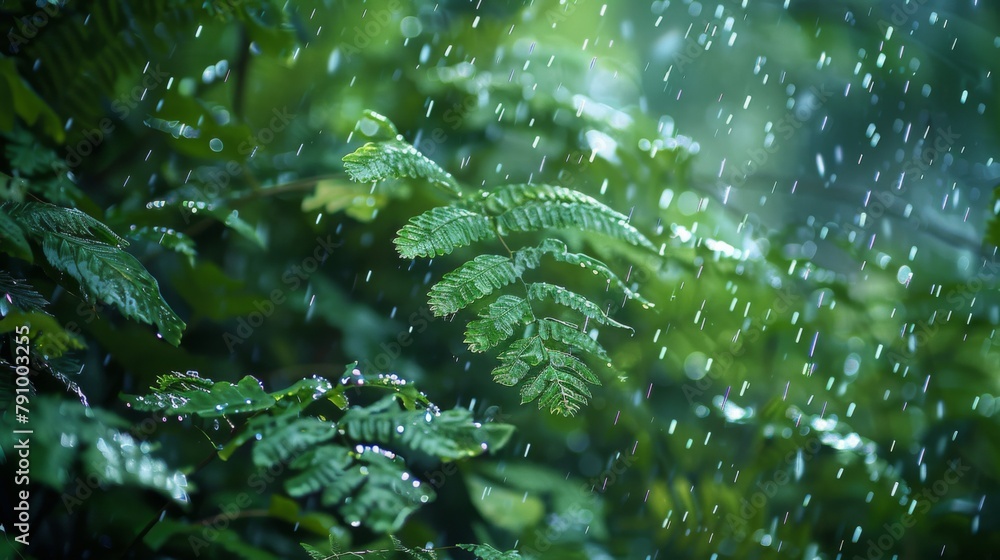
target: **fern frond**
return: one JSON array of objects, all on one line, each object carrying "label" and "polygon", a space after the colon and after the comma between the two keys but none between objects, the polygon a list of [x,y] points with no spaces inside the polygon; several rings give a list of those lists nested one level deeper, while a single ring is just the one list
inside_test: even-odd
[{"label": "fern frond", "polygon": [[421,548],[413,549],[406,547],[398,538],[391,534],[390,537],[395,551],[405,554],[407,558],[411,558],[415,560],[437,560],[438,558],[436,552],[432,549]]},{"label": "fern frond", "polygon": [[579,266],[584,269],[589,270],[594,274],[603,276],[609,284],[613,285],[628,298],[637,300],[646,308],[654,307],[654,304],[626,286],[619,276],[612,271],[604,262],[581,253],[571,253],[565,243],[557,239],[549,238],[537,246],[522,249],[514,253],[514,261],[516,266],[535,269],[540,265],[541,257],[547,254],[557,261]]},{"label": "fern frond", "polygon": [[625,217],[590,196],[575,190],[559,186],[543,184],[511,184],[498,187],[483,195],[483,206],[492,215],[496,216],[531,202],[554,203],[579,203],[593,208],[614,218]]},{"label": "fern frond", "polygon": [[329,506],[336,506],[344,518],[354,526],[362,524],[377,532],[397,532],[409,514],[436,497],[429,485],[422,484],[406,471],[401,459],[392,453],[366,448],[355,454],[343,446],[327,445],[307,452],[292,461],[291,468],[304,471],[286,481],[286,490],[293,496],[302,496],[322,489],[322,504]]},{"label": "fern frond", "polygon": [[601,359],[610,366],[611,359],[604,348],[595,340],[583,332],[571,326],[552,319],[541,319],[537,321],[538,335],[544,340],[549,340],[558,342],[569,348],[578,348]]},{"label": "fern frond", "polygon": [[350,449],[337,445],[324,445],[306,452],[293,460],[290,466],[294,469],[304,471],[285,481],[285,487],[291,497],[299,497],[325,489],[334,497],[346,497],[364,480],[360,472],[348,470],[353,461]]},{"label": "fern frond", "polygon": [[454,195],[461,196],[461,189],[452,175],[441,168],[432,160],[426,157],[410,144],[398,139],[376,142],[369,142],[343,158],[344,168],[353,180],[368,183],[392,179],[411,178],[423,179]]},{"label": "fern frond", "polygon": [[408,224],[399,230],[398,235],[394,242],[400,255],[404,258],[429,257],[449,254],[455,249],[485,239],[493,239],[496,235],[489,219],[467,209],[451,206],[435,208],[410,219]]},{"label": "fern frond", "polygon": [[465,343],[469,344],[470,352],[482,352],[494,347],[514,334],[516,327],[530,324],[535,318],[528,303],[524,298],[508,295],[502,295],[479,314],[482,319],[471,321],[467,326]]},{"label": "fern frond", "polygon": [[[559,413],[565,416],[570,416],[576,413],[580,407],[587,404],[588,399],[592,396],[585,382],[590,381],[580,377],[579,373],[583,372],[590,373],[586,366],[568,354],[563,354],[576,361],[576,363],[566,361],[563,370],[553,365],[546,366],[541,373],[529,380],[521,390],[522,403],[527,403],[537,399],[539,408],[547,408],[553,413]],[[600,384],[594,377],[593,384]]]},{"label": "fern frond", "polygon": [[530,202],[521,206],[515,207],[496,217],[497,229],[501,235],[510,231],[535,231],[549,229],[576,229],[595,232],[655,251],[657,250],[650,240],[628,223],[626,216],[613,211],[606,212],[607,207],[575,202]]},{"label": "fern frond", "polygon": [[510,258],[498,255],[480,255],[465,263],[455,270],[445,274],[439,282],[432,286],[428,294],[430,307],[435,316],[445,316],[456,312],[474,302],[516,281],[524,271],[524,267],[516,265]]},{"label": "fern frond", "polygon": [[520,382],[534,367],[542,363],[547,357],[543,342],[538,335],[526,338],[515,340],[508,348],[497,357],[502,364],[494,369],[492,373],[494,380],[502,385],[513,386]]},{"label": "fern frond", "polygon": [[291,457],[318,444],[329,440],[337,435],[335,425],[331,422],[326,422],[314,417],[300,417],[289,422],[278,425],[264,433],[262,439],[254,445],[252,454],[254,465],[260,467],[268,467],[286,462]]},{"label": "fern frond", "polygon": [[551,300],[556,303],[570,308],[599,323],[630,330],[630,327],[612,319],[594,303],[581,295],[562,287],[542,282],[528,284],[528,298],[537,301]]},{"label": "fern frond", "polygon": [[591,395],[588,384],[600,385],[600,381],[581,360],[565,351],[547,347],[540,335],[534,335],[527,338],[516,340],[500,355],[501,365],[493,370],[494,381],[504,385],[513,386],[525,379],[536,367],[542,366],[541,372],[530,378],[521,390],[522,404],[539,399],[539,408],[547,407],[551,412],[571,416],[587,403]]}]

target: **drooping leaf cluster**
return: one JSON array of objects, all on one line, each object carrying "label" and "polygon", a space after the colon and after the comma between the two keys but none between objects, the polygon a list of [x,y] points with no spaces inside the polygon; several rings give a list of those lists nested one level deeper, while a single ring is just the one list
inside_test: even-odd
[{"label": "drooping leaf cluster", "polygon": [[[522,402],[535,401],[555,414],[572,415],[592,397],[589,386],[602,383],[580,355],[596,359],[607,369],[612,365],[606,349],[586,330],[594,324],[624,329],[630,328],[610,317],[610,304],[605,309],[587,297],[562,286],[526,279],[526,272],[543,268],[543,257],[576,266],[603,278],[606,285],[649,308],[654,305],[628,286],[607,264],[589,255],[571,252],[564,241],[550,236],[563,229],[610,238],[656,253],[656,245],[629,223],[627,217],[586,194],[557,185],[511,184],[476,193],[465,193],[449,174],[400,138],[369,143],[344,158],[345,168],[357,182],[375,182],[416,177],[446,187],[460,198],[453,204],[432,209],[410,219],[394,241],[402,259],[433,258],[448,255],[457,249],[486,241],[498,241],[507,254],[478,254],[441,278],[428,292],[430,307],[435,316],[448,316],[499,293],[467,326],[465,340],[471,352],[484,352],[504,345],[498,356],[500,363],[493,371],[494,381],[507,386],[521,385]],[[540,232],[544,236],[539,244],[511,249],[516,235]],[[386,118],[370,112],[366,118],[382,122]],[[546,315],[544,309],[555,307],[559,312],[554,316]],[[511,285],[522,289],[509,294]]]},{"label": "drooping leaf cluster", "polygon": [[[412,512],[436,498],[433,486],[409,470],[406,458],[418,453],[444,462],[465,459],[504,447],[514,427],[499,423],[477,423],[468,409],[441,410],[410,384],[394,375],[363,373],[354,364],[350,365],[337,384],[319,376],[303,379],[283,390],[266,393],[258,379],[247,375],[236,384],[212,381],[193,372],[162,375],[149,395],[123,397],[134,410],[158,412],[170,416],[190,416],[209,419],[245,418],[245,423],[231,440],[219,448],[218,457],[229,461],[245,444],[252,443],[251,459],[256,468],[273,472],[292,471],[282,484],[290,497],[320,496],[323,506],[336,509],[351,526],[363,525],[377,532],[397,532]],[[351,396],[359,392],[365,394],[388,392],[369,406],[352,405]],[[320,400],[335,405],[329,413],[306,414],[306,409]]]}]

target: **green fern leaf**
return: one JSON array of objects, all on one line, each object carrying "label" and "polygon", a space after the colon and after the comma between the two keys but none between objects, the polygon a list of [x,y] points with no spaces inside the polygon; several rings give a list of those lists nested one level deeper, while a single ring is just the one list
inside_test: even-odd
[{"label": "green fern leaf", "polygon": [[513,431],[513,426],[499,423],[480,424],[474,421],[471,413],[464,409],[455,409],[439,412],[428,410],[399,410],[394,395],[388,395],[372,406],[352,408],[339,422],[340,427],[353,439],[364,442],[377,442],[391,448],[400,445],[446,460],[453,460],[481,455],[487,449],[497,449],[505,445]]},{"label": "green fern leaf", "polygon": [[[171,415],[181,415],[192,414],[206,418],[221,417],[231,414],[245,413],[268,409],[276,403],[276,399],[261,388],[260,381],[251,376],[246,376],[235,385],[228,382],[216,382],[200,378],[186,386],[178,386],[176,377],[171,376],[161,381],[161,388],[145,396],[123,395],[123,399],[135,409],[141,411],[162,411]],[[206,381],[212,383],[208,388],[202,383]]]},{"label": "green fern leaf", "polygon": [[501,236],[510,231],[534,231],[550,229],[575,229],[595,232],[655,251],[658,251],[651,241],[627,222],[627,217],[614,211],[599,203],[563,202],[534,201],[512,208],[496,217],[497,229]]},{"label": "green fern leaf", "polygon": [[563,187],[544,184],[512,184],[498,187],[489,192],[484,194],[483,207],[493,216],[499,215],[531,202],[557,203],[580,203],[594,208],[611,217],[619,218],[626,218],[597,200],[585,194],[575,190]]},{"label": "green fern leaf", "polygon": [[458,547],[471,552],[477,556],[480,560],[521,560],[521,556],[516,550],[504,551],[500,551],[489,545],[469,544],[459,544]]},{"label": "green fern leaf", "polygon": [[40,243],[46,259],[52,266],[76,280],[85,296],[117,307],[127,317],[157,326],[160,335],[173,345],[179,344],[185,324],[164,301],[157,282],[135,257],[120,249],[128,243],[102,223],[79,211],[40,203],[6,203],[0,206],[17,222],[33,241]]},{"label": "green fern leaf", "polygon": [[444,275],[441,280],[432,287],[428,293],[430,309],[437,316],[445,316],[456,312],[474,302],[516,281],[524,271],[523,267],[516,265],[510,258],[498,255],[480,255],[465,263],[455,270]]},{"label": "green fern leaf", "polygon": [[527,301],[519,297],[508,295],[502,295],[479,314],[482,319],[471,321],[467,326],[465,341],[472,352],[482,352],[494,347],[512,336],[518,326],[527,325],[535,319]]},{"label": "green fern leaf", "polygon": [[378,142],[370,142],[343,158],[344,168],[353,180],[366,183],[403,178],[414,178],[423,179],[454,195],[461,196],[461,189],[452,175],[442,169],[432,160],[426,157],[410,144],[398,139]]},{"label": "green fern leaf", "polygon": [[349,523],[356,526],[362,524],[377,532],[394,532],[399,530],[407,517],[418,508],[436,497],[432,489],[415,478],[405,468],[401,459],[391,453],[368,448],[356,454],[341,446],[327,445],[302,454],[291,463],[291,468],[305,471],[286,481],[286,490],[293,496],[302,496],[322,489],[322,503],[327,506],[335,506]]},{"label": "green fern leaf", "polygon": [[611,359],[604,348],[595,340],[583,332],[571,326],[553,319],[541,319],[537,321],[538,335],[544,340],[556,341],[570,348],[577,348],[597,357],[610,365]]},{"label": "green fern leaf", "polygon": [[542,363],[546,358],[546,350],[540,337],[536,336],[515,340],[507,349],[498,356],[502,364],[494,369],[492,373],[495,381],[505,386],[513,386],[520,382],[534,367]]},{"label": "green fern leaf", "polygon": [[262,439],[254,445],[252,454],[254,464],[259,467],[268,467],[286,462],[289,458],[315,445],[329,440],[337,435],[335,425],[331,422],[325,422],[313,417],[301,417],[275,427],[262,434]]},{"label": "green fern leaf", "polygon": [[164,301],[157,282],[133,256],[112,246],[96,244],[71,236],[50,233],[44,235],[42,248],[46,258],[51,265],[74,278],[88,297],[115,306],[127,317],[158,326],[160,336],[175,346],[179,344],[185,324]]},{"label": "green fern leaf", "polygon": [[[45,485],[60,491],[75,487],[70,481],[78,475],[85,480],[92,480],[103,487],[111,485],[153,489],[179,503],[189,502],[187,479],[183,473],[173,469],[157,455],[153,446],[138,441],[127,432],[129,422],[99,407],[89,407],[77,401],[64,399],[56,395],[37,394],[31,400],[32,451],[45,450],[39,456],[42,460],[31,462],[31,482]],[[8,429],[0,431],[0,448],[11,449],[19,436]],[[66,502],[74,514],[79,501]],[[74,442],[71,447],[65,442]]]},{"label": "green fern leaf", "polygon": [[528,284],[528,298],[537,301],[551,300],[556,303],[570,308],[599,323],[630,330],[630,327],[614,320],[609,317],[595,304],[581,295],[560,286],[541,282]]},{"label": "green fern leaf", "polygon": [[291,468],[303,471],[287,480],[284,485],[290,496],[299,497],[325,489],[333,498],[342,498],[350,495],[364,480],[360,472],[350,470],[353,460],[351,452],[348,448],[337,445],[324,445],[306,452],[292,461]]},{"label": "green fern leaf", "polygon": [[527,382],[521,391],[522,403],[527,403],[537,399],[539,408],[548,408],[552,413],[567,416],[571,416],[577,412],[581,406],[586,405],[591,394],[585,383],[579,378],[570,373],[550,365],[544,368],[542,372]]},{"label": "green fern leaf", "polygon": [[429,257],[449,254],[456,248],[466,246],[483,239],[493,239],[496,235],[489,219],[468,209],[453,207],[438,207],[410,219],[408,224],[398,231],[398,236],[394,241],[400,255],[404,258]]},{"label": "green fern leaf", "polygon": [[541,257],[546,254],[558,261],[579,266],[584,269],[589,270],[596,275],[602,275],[608,283],[613,285],[628,298],[637,300],[646,308],[654,307],[654,304],[629,288],[625,284],[606,264],[599,260],[584,254],[569,252],[567,245],[558,239],[549,238],[536,247],[525,248],[514,253],[514,261],[516,266],[534,269],[540,266]]}]

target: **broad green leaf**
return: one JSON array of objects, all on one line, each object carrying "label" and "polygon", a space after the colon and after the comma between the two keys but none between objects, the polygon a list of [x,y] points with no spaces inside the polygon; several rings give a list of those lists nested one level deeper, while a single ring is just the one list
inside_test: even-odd
[{"label": "broad green leaf", "polygon": [[33,241],[41,244],[43,253],[51,266],[77,280],[85,298],[103,302],[117,307],[126,317],[157,326],[161,336],[175,346],[179,344],[185,324],[163,300],[158,284],[137,259],[120,248],[127,243],[103,224],[80,211],[41,203],[6,203],[0,206],[27,232]]},{"label": "broad green leaf", "polygon": [[136,410],[149,411],[162,411],[171,415],[191,414],[206,418],[214,418],[263,410],[273,407],[280,401],[285,408],[294,412],[304,408],[314,401],[327,395],[333,387],[329,381],[320,377],[314,377],[300,380],[288,388],[268,393],[263,390],[261,382],[248,374],[235,385],[228,382],[217,382],[201,377],[195,371],[184,373],[176,372],[159,376],[157,386],[146,396],[122,395],[122,399],[131,404]]},{"label": "broad green leaf", "polygon": [[301,207],[304,212],[309,212],[321,210],[331,214],[344,210],[348,216],[362,222],[367,222],[372,220],[378,210],[385,206],[391,197],[383,192],[372,192],[371,186],[337,179],[326,179],[317,181],[313,194],[304,198]]},{"label": "broad green leaf", "polygon": [[606,264],[585,254],[569,252],[568,248],[565,243],[557,239],[548,238],[536,247],[524,248],[514,253],[514,262],[522,268],[539,268],[542,255],[549,254],[554,260],[580,266],[582,269],[591,271],[595,275],[601,275],[609,283],[625,294],[628,299],[634,299],[640,302],[644,308],[652,308],[654,304],[629,288],[625,284]]}]

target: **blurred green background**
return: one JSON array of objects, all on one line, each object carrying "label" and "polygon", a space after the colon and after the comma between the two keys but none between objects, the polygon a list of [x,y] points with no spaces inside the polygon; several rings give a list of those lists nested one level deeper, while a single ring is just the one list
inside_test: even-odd
[{"label": "blurred green background", "polygon": [[[413,514],[398,537],[410,547],[482,542],[541,558],[989,558],[1000,543],[1000,444],[997,334],[998,308],[994,187],[999,176],[996,69],[1000,54],[1000,14],[996,5],[968,0],[644,2],[366,1],[72,2],[42,6],[6,0],[0,6],[9,45],[0,59],[4,201],[41,200],[84,210],[134,242],[129,249],[159,281],[164,298],[188,325],[177,348],[111,309],[89,306],[24,261],[4,256],[1,269],[33,283],[63,327],[78,331],[87,345],[56,362],[96,409],[112,411],[141,426],[118,393],[143,394],[163,372],[195,370],[218,381],[254,374],[272,391],[316,373],[336,380],[347,362],[412,379],[435,403],[517,426],[512,442],[491,456],[463,462],[445,478],[437,501]],[[652,311],[614,299],[615,317],[636,331],[599,333],[622,375],[604,377],[589,406],[572,418],[551,416],[490,379],[494,356],[470,354],[462,342],[465,317],[419,323],[431,282],[484,249],[475,246],[429,262],[400,260],[391,241],[409,217],[448,201],[418,180],[369,185],[350,182],[340,160],[372,135],[358,124],[366,108],[391,118],[405,139],[472,189],[521,182],[558,184],[580,190],[623,212],[662,249],[662,258],[618,254],[598,238],[589,246],[657,305]],[[123,549],[158,512],[163,498],[109,483],[71,514],[59,498],[77,476],[69,469],[41,486],[30,557],[102,557]],[[296,544],[326,538],[264,514],[232,523],[235,544],[210,546],[199,557],[306,557]],[[190,505],[168,510],[169,523],[198,523],[244,489],[251,464],[217,461],[194,475]],[[141,435],[171,467],[188,471],[213,449],[198,420],[170,420]],[[191,558],[185,539],[154,531],[130,553],[140,557]],[[329,519],[345,549],[379,549],[388,537]],[[552,269],[550,282],[582,289],[589,279],[568,267]],[[338,245],[314,271],[304,268],[320,238]],[[248,324],[276,289],[286,296],[258,326]],[[73,400],[56,379],[37,385],[48,399]],[[323,509],[306,499],[302,511]]]}]

